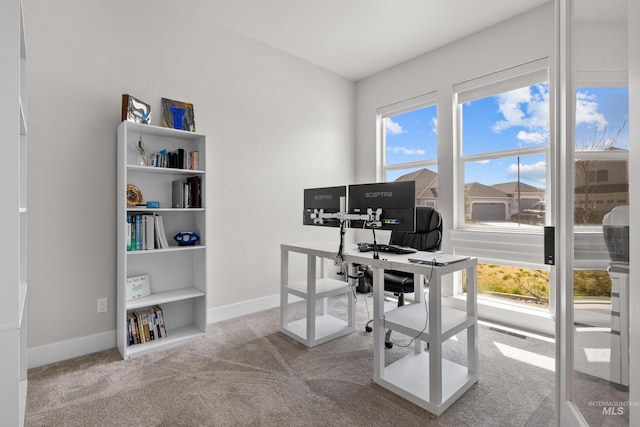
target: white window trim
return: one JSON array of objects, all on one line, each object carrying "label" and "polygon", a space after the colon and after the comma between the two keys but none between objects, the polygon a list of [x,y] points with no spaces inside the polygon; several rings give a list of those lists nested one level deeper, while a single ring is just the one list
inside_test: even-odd
[{"label": "white window trim", "polygon": [[[455,105],[457,113],[455,119],[457,132],[456,143],[456,178],[457,183],[454,188],[454,219],[453,230],[481,230],[465,224],[464,181],[464,165],[468,162],[543,153],[549,166],[551,141],[545,146],[524,148],[467,155],[462,155],[462,103],[471,101],[502,93],[522,87],[549,81],[549,60],[545,57],[461,83],[455,84],[453,88]],[[550,200],[550,185],[545,185],[545,199]],[[508,230],[512,233],[532,233],[531,231],[527,232]],[[547,182],[549,182],[549,168],[547,168]],[[490,232],[494,230],[480,229],[485,232]],[[541,234],[542,228],[534,232]],[[495,229],[502,231],[508,231],[505,229]]]},{"label": "white window trim", "polygon": [[378,108],[376,113],[377,117],[376,124],[379,155],[379,160],[377,170],[377,177],[378,181],[385,182],[388,171],[395,170],[408,169],[432,166],[437,166],[437,153],[435,158],[412,162],[401,163],[390,165],[387,164],[386,153],[386,132],[384,119],[412,111],[433,106],[437,107],[437,93],[433,91],[414,97]]}]

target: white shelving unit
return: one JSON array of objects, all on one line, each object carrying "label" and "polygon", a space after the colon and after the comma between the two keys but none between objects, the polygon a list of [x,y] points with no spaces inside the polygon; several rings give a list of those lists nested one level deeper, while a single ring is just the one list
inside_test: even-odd
[{"label": "white shelving unit", "polygon": [[[391,264],[391,269],[411,272],[417,275],[415,282],[420,285],[419,274],[430,278],[428,300],[423,302],[421,289],[415,289],[416,303],[406,305],[384,312],[382,293],[382,283],[374,283],[374,316],[375,320],[374,333],[374,378],[375,382],[434,414],[440,415],[478,380],[477,298],[476,285],[476,274],[477,259],[473,258],[443,266],[427,266],[400,261],[397,255],[386,256]],[[467,298],[465,310],[452,307],[446,304],[446,298],[442,297],[441,282],[442,276],[466,269],[467,289]],[[402,358],[387,365],[385,360],[384,337],[386,328],[416,339],[413,351]],[[467,333],[467,364],[463,365],[443,358],[442,346],[445,341],[464,331]],[[423,343],[430,343],[426,352]]]},{"label": "white shelving unit", "polygon": [[[203,337],[206,329],[206,297],[207,269],[205,177],[206,139],[202,134],[125,121],[118,127],[118,190],[117,213],[118,228],[117,281],[117,345],[122,357],[126,358],[198,338]],[[163,249],[127,250],[127,216],[152,214],[161,215],[169,247]],[[127,317],[129,312],[156,305],[161,305],[168,336],[139,344],[128,344]],[[141,140],[147,155],[165,150],[170,153],[182,148],[185,152],[194,151],[199,152],[199,168],[195,170],[139,165],[137,143]],[[201,208],[172,208],[172,181],[199,175],[201,183]],[[149,273],[151,284],[151,295],[127,301],[126,278]],[[127,184],[135,185],[142,194],[144,202],[159,201],[159,208],[151,208],[126,205]],[[185,231],[197,232],[201,240],[193,246],[180,246],[173,238],[176,234]]]},{"label": "white shelving unit", "polygon": [[27,57],[22,4],[20,0],[0,1],[0,100],[0,116],[4,120],[0,130],[4,162],[0,172],[0,178],[3,183],[3,201],[0,205],[0,219],[3,225],[3,238],[8,244],[0,260],[0,270],[2,274],[2,284],[0,288],[0,370],[0,412],[3,425],[22,426],[25,422],[25,408],[27,389],[27,192]]},{"label": "white shelving unit", "polygon": [[[333,259],[337,253],[324,244],[303,246],[281,244],[281,331],[288,336],[310,347],[315,346],[355,331],[355,302],[352,288],[346,281],[325,277],[324,259]],[[307,279],[302,281],[289,282],[289,252],[295,252],[305,254],[307,258]],[[341,295],[345,297],[345,301],[347,305],[346,315],[342,318],[330,314],[328,308],[328,298]],[[306,315],[295,320],[290,319],[289,305],[291,296],[297,297],[306,301]],[[318,277],[317,261],[321,260],[320,277]],[[320,301],[320,311],[316,303]]]}]

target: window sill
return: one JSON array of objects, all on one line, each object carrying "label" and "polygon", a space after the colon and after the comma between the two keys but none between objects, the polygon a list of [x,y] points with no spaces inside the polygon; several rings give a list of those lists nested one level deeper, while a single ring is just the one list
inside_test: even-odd
[{"label": "window sill", "polygon": [[[488,322],[538,334],[549,337],[555,337],[555,321],[548,309],[529,307],[518,304],[510,303],[498,300],[494,298],[483,296],[478,296],[478,316],[479,320]],[[447,299],[447,304],[455,308],[466,309],[466,295],[461,295]]]}]

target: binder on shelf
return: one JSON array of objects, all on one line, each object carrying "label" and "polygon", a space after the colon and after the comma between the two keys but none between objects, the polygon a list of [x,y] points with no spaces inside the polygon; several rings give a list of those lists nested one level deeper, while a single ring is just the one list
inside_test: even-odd
[{"label": "binder on shelf", "polygon": [[179,179],[172,181],[172,208],[184,208],[184,186],[182,180]]},{"label": "binder on shelf", "polygon": [[157,247],[160,249],[165,249],[169,247],[168,242],[166,238],[166,234],[164,229],[163,220],[162,216],[154,214],[155,218],[155,230]]},{"label": "binder on shelf", "polygon": [[201,176],[194,176],[184,179],[172,180],[172,208],[201,208],[201,195],[202,191],[201,186]]},{"label": "binder on shelf", "polygon": [[144,215],[145,229],[145,249],[150,250],[155,249],[155,217],[152,215]]}]

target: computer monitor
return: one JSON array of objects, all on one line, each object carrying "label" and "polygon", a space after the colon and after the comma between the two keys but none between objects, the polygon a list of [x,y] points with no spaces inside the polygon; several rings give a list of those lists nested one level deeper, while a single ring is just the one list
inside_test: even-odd
[{"label": "computer monitor", "polygon": [[[348,208],[348,214],[366,214],[368,207],[374,210],[381,208],[382,212],[378,229],[396,231],[415,232],[415,181],[401,181],[398,182],[349,185]],[[350,220],[350,228],[372,228],[362,220]]]},{"label": "computer monitor", "polygon": [[340,220],[337,218],[322,219],[322,221],[314,220],[313,216],[317,216],[317,214],[320,210],[325,214],[335,214],[341,212],[341,197],[343,202],[346,200],[346,186],[338,186],[334,187],[330,187],[307,189],[304,190],[304,198],[303,225],[311,225],[335,227],[340,227]]}]

